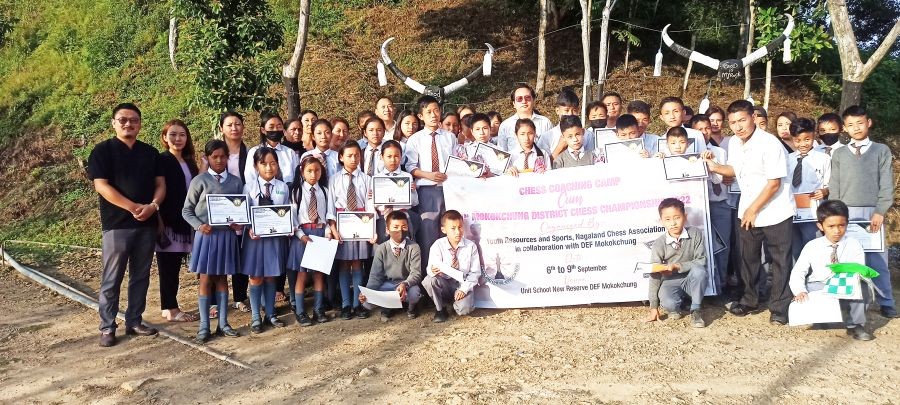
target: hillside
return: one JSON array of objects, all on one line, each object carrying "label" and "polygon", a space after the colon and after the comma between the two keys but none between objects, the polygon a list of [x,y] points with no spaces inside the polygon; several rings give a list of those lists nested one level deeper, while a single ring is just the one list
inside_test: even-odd
[{"label": "hillside", "polygon": [[[196,145],[213,135],[215,112],[191,104],[189,93],[191,78],[170,66],[167,54],[168,7],[164,2],[132,1],[124,5],[111,0],[50,0],[39,2],[13,0],[6,11],[17,18],[0,51],[0,150],[7,185],[0,192],[0,239],[24,239],[98,246],[100,238],[96,196],[85,177],[81,162],[96,142],[110,136],[108,110],[119,101],[135,101],[145,113],[141,140],[158,145],[158,131],[164,121],[180,116],[192,127]],[[378,95],[389,94],[399,103],[411,102],[416,96],[390,76],[388,87],[378,88],[374,70],[379,47],[384,38],[395,36],[390,54],[406,73],[425,83],[445,84],[462,77],[481,62],[483,42],[497,46],[493,76],[479,81],[449,98],[448,107],[470,103],[480,111],[496,110],[510,115],[508,92],[513,82],[534,82],[536,53],[536,9],[533,4],[502,0],[392,1],[313,1],[312,30],[300,81],[303,108],[310,108],[326,116],[354,117],[358,111],[372,108]],[[662,78],[651,78],[653,45],[633,49],[629,72],[624,73],[622,44],[614,41],[607,90],[619,91],[628,99],[642,99],[653,104],[666,95],[679,95],[685,60],[667,52]],[[548,96],[538,102],[539,109],[552,113],[554,95],[564,86],[581,84],[581,53],[579,31],[576,26],[548,36]],[[802,116],[816,116],[833,108],[822,101],[830,98],[807,77],[775,78],[769,112],[791,110]],[[296,30],[296,4],[287,0],[272,0],[273,16],[285,29],[284,58],[289,56]],[[697,106],[714,71],[695,67],[690,85],[683,97],[689,105]],[[741,96],[742,86],[714,83],[710,95],[714,103],[726,103]],[[754,80],[753,98],[762,100],[762,80]],[[256,122],[256,113],[248,112],[248,139]],[[760,76],[763,66],[757,66],[753,73]],[[270,90],[278,95],[280,84]],[[650,130],[659,130],[658,121]]]}]

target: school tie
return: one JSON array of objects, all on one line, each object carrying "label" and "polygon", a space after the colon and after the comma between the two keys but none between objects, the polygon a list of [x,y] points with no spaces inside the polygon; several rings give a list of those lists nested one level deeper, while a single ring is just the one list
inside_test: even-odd
[{"label": "school tie", "polygon": [[393,253],[395,257],[399,257],[402,249],[399,247],[393,247]]},{"label": "school tie", "polygon": [[347,202],[346,207],[348,211],[356,211],[358,202],[357,199],[357,195],[356,190],[353,184],[353,174],[348,173],[348,186],[346,202]]},{"label": "school tie", "polygon": [[315,191],[315,187],[310,186],[310,196],[308,202],[307,212],[309,219],[309,223],[316,224],[318,223],[318,214],[317,199]]},{"label": "school tie", "polygon": [[432,139],[431,148],[431,172],[439,172],[440,170],[439,166],[440,166],[436,139],[437,135],[437,132],[432,132],[431,135]]},{"label": "school tie", "polygon": [[458,255],[457,255],[459,247],[455,248],[451,248],[449,249],[451,253],[452,257],[451,262],[451,267],[458,270],[459,268],[459,264]]},{"label": "school tie", "polygon": [[375,158],[377,150],[377,149],[373,148],[370,153],[370,155],[367,167],[367,174],[370,176],[374,176]]},{"label": "school tie", "polygon": [[528,170],[529,168],[529,157],[532,152],[530,151],[524,153],[524,161],[523,170]]},{"label": "school tie", "polygon": [[574,151],[573,154],[576,161],[580,159],[581,153],[580,151]]},{"label": "school tie", "polygon": [[858,143],[854,143],[849,145],[855,148],[855,154],[858,159],[861,155],[861,151],[862,145],[856,144]]},{"label": "school tie", "polygon": [[713,191],[716,196],[721,195],[722,189],[722,188],[721,184],[719,184],[713,183],[712,186]]},{"label": "school tie", "polygon": [[802,182],[803,175],[802,170],[802,161],[807,155],[800,155],[797,159],[797,163],[793,173],[792,184],[793,187],[796,188],[800,186]]},{"label": "school tie", "polygon": [[672,246],[675,251],[679,250],[681,246],[681,240],[679,239],[671,243]]},{"label": "school tie", "polygon": [[826,154],[828,154],[830,156],[832,152],[832,147],[830,146],[826,146],[824,149]]},{"label": "school tie", "polygon": [[215,174],[214,176],[217,182],[220,183],[221,183],[222,177],[220,174]]},{"label": "school tie", "polygon": [[830,258],[831,263],[838,263],[838,257],[837,252],[838,246],[837,244],[833,244],[832,246],[831,244],[832,250]]},{"label": "school tie", "polygon": [[271,197],[271,188],[272,184],[268,182],[264,184],[265,188],[265,189],[263,197],[267,199],[270,199]]}]

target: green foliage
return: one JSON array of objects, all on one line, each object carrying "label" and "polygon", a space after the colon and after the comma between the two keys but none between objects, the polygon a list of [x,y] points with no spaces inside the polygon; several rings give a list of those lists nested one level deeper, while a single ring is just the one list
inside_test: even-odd
[{"label": "green foliage", "polygon": [[[786,19],[782,14],[786,13],[791,14],[795,17],[795,26],[790,35],[793,60],[808,60],[814,63],[818,62],[820,55],[824,49],[831,49],[833,45],[830,37],[823,26],[809,23],[799,15],[800,4],[796,2],[787,2],[781,10],[775,7],[758,8],[755,30],[757,34],[756,46],[760,47],[764,46],[783,33]],[[814,21],[819,19],[825,11],[823,2],[821,5],[811,10],[809,18]],[[770,59],[777,56],[769,54]]]},{"label": "green foliage", "polygon": [[176,57],[176,61],[185,68],[193,80],[193,101],[200,105],[214,109],[251,109],[256,110],[279,105],[279,99],[269,95],[269,88],[280,80],[280,55],[278,51],[282,43],[282,28],[268,16],[270,9],[264,0],[224,0],[218,1],[190,0],[174,0],[176,15],[183,19],[180,25],[182,38],[180,42],[181,50]]},{"label": "green foliage", "polygon": [[873,132],[882,139],[888,136],[895,137],[900,134],[898,130],[900,126],[900,92],[896,91],[900,88],[900,60],[896,58],[889,59],[885,58],[876,68],[863,85],[862,100],[871,116],[874,123]]},{"label": "green foliage", "polygon": [[17,21],[17,19],[9,14],[9,11],[4,8],[6,7],[0,7],[0,47],[3,47],[6,37],[12,30]]},{"label": "green foliage", "polygon": [[627,29],[622,29],[612,30],[611,33],[618,41],[625,43],[630,43],[632,46],[639,47],[641,44],[640,38],[635,35],[631,30],[626,28]]}]

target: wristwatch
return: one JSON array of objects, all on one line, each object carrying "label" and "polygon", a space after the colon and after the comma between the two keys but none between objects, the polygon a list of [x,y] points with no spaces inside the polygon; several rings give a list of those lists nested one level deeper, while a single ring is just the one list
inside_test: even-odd
[{"label": "wristwatch", "polygon": [[156,201],[152,201],[147,205],[150,205],[154,207],[155,209],[155,211],[159,211],[160,208],[157,202]]}]

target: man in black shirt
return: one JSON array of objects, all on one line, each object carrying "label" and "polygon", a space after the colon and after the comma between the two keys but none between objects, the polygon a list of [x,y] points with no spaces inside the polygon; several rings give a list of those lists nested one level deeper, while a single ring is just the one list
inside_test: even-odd
[{"label": "man in black shirt", "polygon": [[102,227],[103,269],[99,296],[100,332],[100,346],[107,347],[115,345],[116,314],[118,313],[120,289],[127,265],[129,269],[128,302],[125,325],[125,334],[146,336],[156,334],[157,330],[142,325],[142,314],[145,308],[147,291],[149,286],[149,275],[156,238],[156,214],[165,195],[165,184],[158,151],[151,146],[136,139],[141,127],[141,117],[139,109],[131,103],[124,103],[114,107],[112,124],[117,136],[100,143],[92,150],[88,162],[88,173],[99,196],[99,201]]}]

